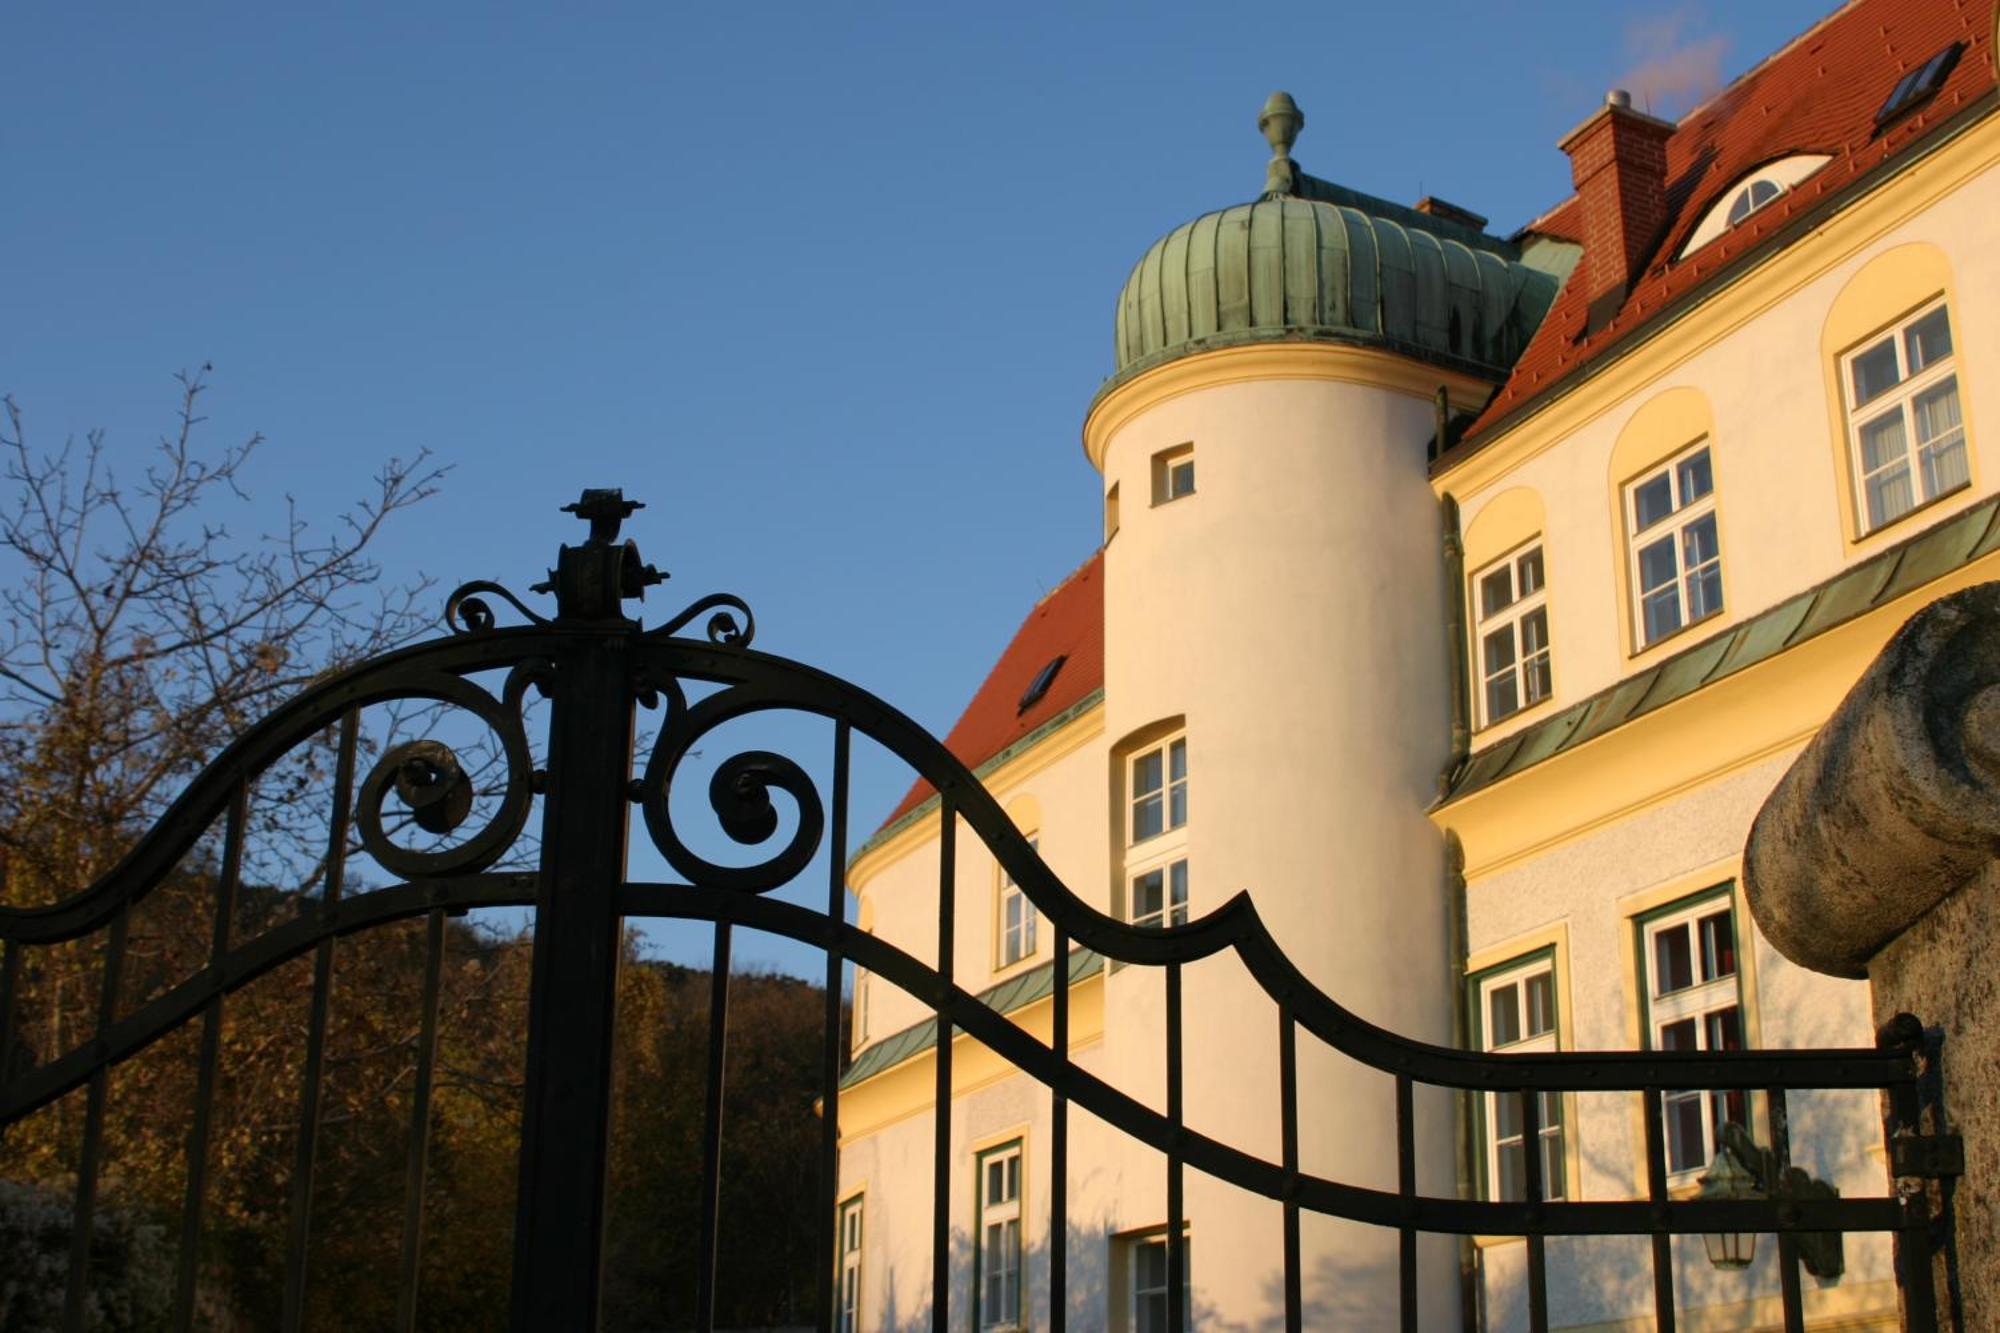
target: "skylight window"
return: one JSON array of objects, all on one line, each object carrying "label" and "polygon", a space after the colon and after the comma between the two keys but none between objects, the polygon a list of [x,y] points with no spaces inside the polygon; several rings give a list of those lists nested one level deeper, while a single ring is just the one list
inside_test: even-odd
[{"label": "skylight window", "polygon": [[1043,666],[1036,674],[1020,698],[1017,707],[1017,716],[1026,711],[1044,697],[1066,662],[1066,655],[1059,655]]},{"label": "skylight window", "polygon": [[1875,117],[1877,126],[1884,125],[1935,93],[1954,67],[1964,48],[1963,42],[1953,42],[1905,75],[1894,87]]}]

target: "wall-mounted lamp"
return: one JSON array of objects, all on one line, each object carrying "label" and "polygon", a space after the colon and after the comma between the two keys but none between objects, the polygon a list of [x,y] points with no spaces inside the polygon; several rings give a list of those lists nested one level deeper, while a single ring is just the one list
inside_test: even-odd
[{"label": "wall-mounted lamp", "polygon": [[[1758,1199],[1795,1200],[1839,1198],[1839,1189],[1793,1165],[1780,1166],[1773,1150],[1756,1144],[1745,1127],[1730,1122],[1722,1127],[1722,1143],[1708,1171],[1700,1179],[1701,1200]],[[1844,1273],[1844,1247],[1841,1232],[1803,1233],[1797,1234],[1796,1247],[1800,1263],[1811,1275],[1830,1282]],[[1703,1240],[1711,1264],[1720,1269],[1743,1269],[1753,1261],[1756,1236],[1752,1233],[1704,1233]]]}]

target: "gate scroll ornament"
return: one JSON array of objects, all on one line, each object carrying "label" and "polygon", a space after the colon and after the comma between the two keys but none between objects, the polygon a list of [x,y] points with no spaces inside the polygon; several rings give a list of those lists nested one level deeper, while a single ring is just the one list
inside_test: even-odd
[{"label": "gate scroll ornament", "polygon": [[[968,769],[910,719],[850,683],[751,648],[755,621],[740,598],[711,594],[650,630],[623,609],[665,579],[618,532],[638,505],[615,490],[590,490],[566,509],[591,525],[586,542],[560,548],[548,618],[496,583],[466,583],[447,600],[449,636],[370,659],[314,686],[251,728],[212,762],[114,869],[84,892],[44,908],[0,908],[0,1052],[12,1048],[23,963],[36,948],[102,934],[103,994],[96,1037],[0,1083],[0,1129],[80,1088],[88,1099],[76,1185],[66,1328],[81,1330],[110,1069],[177,1029],[200,1024],[201,1040],[177,1278],[176,1327],[191,1328],[222,999],[290,959],[315,956],[315,984],[301,1094],[282,1325],[304,1323],[313,1160],[335,938],[420,916],[431,925],[399,1285],[399,1325],[414,1328],[443,915],[509,906],[536,911],[510,1321],[514,1330],[587,1329],[596,1323],[617,971],[625,919],[669,916],[713,923],[717,981],[727,976],[733,926],[772,932],[824,950],[826,966],[821,1081],[819,1327],[831,1327],[843,972],[850,961],[927,1002],[938,1019],[937,1098],[950,1101],[952,1034],[966,1033],[1048,1088],[1052,1101],[1050,1209],[1059,1236],[1066,1216],[1070,1103],[1160,1151],[1167,1166],[1168,1236],[1181,1234],[1184,1171],[1191,1166],[1283,1207],[1286,1326],[1302,1327],[1299,1224],[1308,1211],[1370,1223],[1399,1233],[1402,1326],[1416,1328],[1417,1236],[1424,1232],[1526,1236],[1530,1324],[1548,1326],[1545,1239],[1552,1235],[1641,1235],[1651,1238],[1657,1327],[1675,1328],[1672,1235],[1776,1232],[1786,1328],[1804,1327],[1796,1252],[1806,1234],[1876,1231],[1896,1237],[1899,1270],[1928,1274],[1934,1237],[1921,1188],[1875,1198],[1672,1199],[1667,1191],[1660,1098],[1677,1087],[1765,1092],[1776,1163],[1788,1163],[1787,1090],[1874,1089],[1885,1092],[1891,1135],[1916,1127],[1922,1045],[1895,1024],[1877,1050],[1484,1054],[1412,1042],[1352,1016],[1288,962],[1245,893],[1185,926],[1145,930],[1097,913],[1049,870]],[[1168,1095],[1164,1114],[1069,1063],[1067,987],[1053,987],[1052,1039],[1044,1044],[957,984],[950,972],[956,887],[942,874],[937,968],[845,922],[850,742],[857,731],[907,762],[940,793],[944,867],[962,820],[1052,924],[1058,959],[1076,946],[1165,973]],[[1230,950],[1275,1002],[1280,1028],[1284,1141],[1297,1143],[1296,1045],[1300,1030],[1395,1079],[1398,1189],[1354,1187],[1246,1153],[1187,1127],[1181,1117],[1181,968]],[[1647,1198],[1593,1201],[1544,1200],[1539,1154],[1525,1153],[1526,1198],[1508,1202],[1425,1196],[1416,1190],[1413,1090],[1418,1083],[1518,1098],[1525,1142],[1535,1143],[1541,1092],[1636,1092],[1645,1104]],[[339,742],[323,893],[310,911],[234,945],[227,928],[241,873],[248,783],[289,751],[332,728]],[[213,949],[201,972],[124,1013],[116,1005],[129,913],[220,820],[224,831]],[[677,828],[669,794],[696,744],[728,721],[781,709],[832,721],[828,791],[785,754],[749,749],[716,764],[707,803],[724,834],[765,854],[754,865],[717,865],[692,849]],[[427,738],[387,748],[355,787],[359,710],[403,700],[463,709],[496,738],[503,775],[477,782],[450,744]],[[726,984],[712,998],[696,1317],[712,1328]],[[949,1116],[939,1116],[932,1215],[934,1327],[949,1327]],[[680,883],[633,882],[625,877],[631,806]],[[343,899],[350,823],[363,852],[403,883]],[[825,905],[817,911],[767,895],[802,876],[826,850]],[[1066,1317],[1067,1255],[1051,1246],[1045,1325],[1061,1333]],[[539,862],[532,873],[494,869],[525,833],[540,796]],[[530,689],[549,701],[545,767],[536,768],[524,709]],[[420,831],[457,840],[422,850],[397,841],[384,825],[392,800]],[[1936,1328],[1928,1282],[1904,1287],[1908,1327]],[[1169,1327],[1185,1322],[1181,1248],[1168,1247]],[[632,776],[637,710],[658,712],[657,732],[638,778]],[[795,812],[783,837],[774,790]],[[505,671],[497,693],[472,677]],[[501,627],[496,600],[525,622]]]}]

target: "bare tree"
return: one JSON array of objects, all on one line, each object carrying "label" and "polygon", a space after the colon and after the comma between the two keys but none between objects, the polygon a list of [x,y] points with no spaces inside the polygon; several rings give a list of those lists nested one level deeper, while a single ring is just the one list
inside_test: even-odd
[{"label": "bare tree", "polygon": [[[179,376],[178,418],[137,477],[118,475],[97,432],[49,451],[34,446],[14,398],[0,399],[0,454],[14,501],[0,513],[0,792],[0,847],[6,900],[20,906],[67,897],[103,872],[201,765],[246,724],[320,675],[405,640],[435,620],[422,601],[428,584],[386,582],[370,551],[388,521],[433,494],[445,471],[424,454],[384,464],[367,495],[325,527],[314,527],[289,495],[278,531],[239,541],[215,515],[224,502],[238,498],[260,435],[210,452],[197,447],[207,368]],[[264,790],[265,805],[283,800],[283,782]]]}]

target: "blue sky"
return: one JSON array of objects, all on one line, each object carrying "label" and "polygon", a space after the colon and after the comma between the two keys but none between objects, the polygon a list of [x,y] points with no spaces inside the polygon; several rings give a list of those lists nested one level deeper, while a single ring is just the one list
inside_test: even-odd
[{"label": "blue sky", "polygon": [[[1514,229],[1569,192],[1568,163],[1554,143],[1615,84],[1670,117],[1819,19],[1829,0],[1762,0],[1754,5],[1664,8],[1599,3],[1263,6],[671,5],[15,6],[1,22],[7,75],[0,82],[0,379],[45,444],[101,426],[114,460],[137,460],[170,421],[174,371],[211,362],[210,441],[267,435],[238,529],[267,522],[286,491],[329,518],[384,458],[428,449],[453,469],[444,493],[382,545],[390,569],[531,584],[572,524],[554,511],[585,485],[619,485],[650,504],[634,529],[647,556],[674,575],[662,603],[727,588],[757,608],[760,646],[850,676],[941,733],[1034,600],[1091,552],[1099,527],[1097,482],[1078,445],[1083,409],[1110,366],[1112,298],[1151,240],[1192,215],[1254,196],[1267,154],[1254,115],[1272,88],[1293,91],[1309,119],[1295,156],[1310,172],[1406,203],[1432,192]],[[908,777],[876,764],[858,774],[856,823],[871,828]],[[806,967],[803,954],[761,942],[738,951],[753,962]],[[693,958],[705,944],[664,930],[660,950]]]}]

